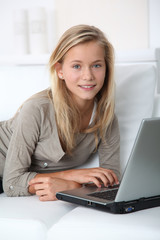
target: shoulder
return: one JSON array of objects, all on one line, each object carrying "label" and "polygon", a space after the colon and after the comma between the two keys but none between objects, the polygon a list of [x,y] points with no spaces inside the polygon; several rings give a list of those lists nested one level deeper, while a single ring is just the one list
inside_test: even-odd
[{"label": "shoulder", "polygon": [[117,138],[118,137],[119,138],[120,137],[119,128],[118,118],[117,118],[116,114],[114,114],[113,119],[108,128],[106,132],[107,137],[113,138],[116,137]]},{"label": "shoulder", "polygon": [[113,125],[113,127],[119,128],[118,118],[117,117],[115,113],[113,119],[113,120],[111,124]]},{"label": "shoulder", "polygon": [[53,105],[51,99],[50,99],[48,94],[49,90],[50,89],[46,89],[46,90],[39,92],[35,94],[25,101],[22,105],[20,109],[20,112],[28,111],[34,114],[36,112],[43,112],[49,109],[53,109]]},{"label": "shoulder", "polygon": [[46,89],[33,95],[28,99],[26,100],[22,106],[23,107],[25,105],[31,105],[40,106],[38,107],[45,105],[49,105],[51,103],[51,99],[49,97],[49,89]]},{"label": "shoulder", "polygon": [[50,118],[50,116],[54,114],[54,107],[52,101],[48,95],[49,89],[46,89],[46,90],[39,92],[35,94],[28,99],[22,104],[14,118],[15,119],[21,119],[25,121],[37,120],[39,122],[45,118]]}]

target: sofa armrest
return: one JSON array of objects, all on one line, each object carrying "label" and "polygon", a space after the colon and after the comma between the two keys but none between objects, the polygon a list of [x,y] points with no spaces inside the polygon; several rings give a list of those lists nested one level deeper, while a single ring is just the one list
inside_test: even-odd
[{"label": "sofa armrest", "polygon": [[155,117],[160,117],[160,95],[157,94],[154,99],[154,102],[152,116]]}]

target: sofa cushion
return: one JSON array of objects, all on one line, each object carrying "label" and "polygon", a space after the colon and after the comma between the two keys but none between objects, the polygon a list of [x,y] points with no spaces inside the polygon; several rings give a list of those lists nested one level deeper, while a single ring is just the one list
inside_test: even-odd
[{"label": "sofa cushion", "polygon": [[46,240],[47,235],[47,231],[46,227],[44,223],[38,220],[31,219],[5,218],[0,218],[0,239],[3,240],[7,240],[11,239],[16,240]]},{"label": "sofa cushion", "polygon": [[112,214],[98,210],[93,209],[85,207],[77,207],[72,211],[67,214],[48,231],[48,236],[47,240],[52,240],[54,236],[58,236],[58,239],[72,240],[73,239],[80,240],[84,239],[101,240],[105,240],[109,239],[114,240],[152,240],[156,240],[160,239],[160,207],[145,210],[136,212],[129,214]]},{"label": "sofa cushion", "polygon": [[[65,202],[55,201],[41,202],[36,195],[27,197],[7,197],[3,192],[0,196],[0,226],[1,230],[0,235],[0,239],[11,239],[22,240],[20,239],[27,240],[31,239],[38,240],[36,239],[44,240],[46,239],[46,235],[49,228],[59,221],[63,216],[74,209],[77,205]],[[22,237],[23,233],[25,235]],[[18,231],[19,228],[19,233]]]}]

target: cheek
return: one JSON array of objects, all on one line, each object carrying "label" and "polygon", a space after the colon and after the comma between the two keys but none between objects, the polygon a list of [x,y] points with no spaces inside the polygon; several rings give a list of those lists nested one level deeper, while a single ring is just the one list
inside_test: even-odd
[{"label": "cheek", "polygon": [[62,76],[64,76],[64,79],[67,85],[68,82],[68,84],[75,83],[78,81],[79,77],[78,75],[73,72],[71,73],[72,72],[68,72]]},{"label": "cheek", "polygon": [[105,72],[102,72],[98,74],[97,75],[96,77],[100,85],[101,83],[103,85],[105,78]]},{"label": "cheek", "polygon": [[76,85],[77,82],[73,76],[72,74],[67,74],[64,76],[64,80],[62,81],[64,81],[67,88],[71,91],[74,89],[77,84]]}]

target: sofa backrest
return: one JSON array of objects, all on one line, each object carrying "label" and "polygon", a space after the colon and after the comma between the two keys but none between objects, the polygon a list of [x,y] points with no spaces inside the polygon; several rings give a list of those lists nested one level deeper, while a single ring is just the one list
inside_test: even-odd
[{"label": "sofa backrest", "polygon": [[119,65],[115,66],[116,95],[116,112],[119,122],[121,141],[121,171],[123,172],[125,168],[127,162],[135,139],[137,134],[138,129],[143,118],[148,118],[152,117],[153,108],[156,85],[156,71],[155,67],[151,64],[141,64],[135,65]]},{"label": "sofa backrest", "polygon": [[[138,58],[134,51],[133,56],[123,54],[125,55],[120,54],[118,58],[116,58],[115,72],[116,90],[116,113],[119,120],[121,140],[121,171],[123,173],[131,151],[139,126],[142,119],[145,118],[152,117],[152,112],[155,111],[154,106],[154,98],[158,96],[156,91],[157,81],[157,77],[160,70],[157,70],[158,65],[160,69],[160,59],[157,65],[155,54],[152,54],[151,58],[148,62],[148,56],[143,58],[138,56]],[[7,120],[13,116],[20,105],[33,94],[46,88],[50,85],[49,78],[49,74],[46,65],[22,65],[0,66],[0,121]],[[98,162],[87,165],[90,166],[98,165]],[[160,101],[156,99],[156,102]]]}]

